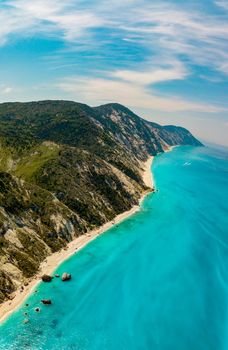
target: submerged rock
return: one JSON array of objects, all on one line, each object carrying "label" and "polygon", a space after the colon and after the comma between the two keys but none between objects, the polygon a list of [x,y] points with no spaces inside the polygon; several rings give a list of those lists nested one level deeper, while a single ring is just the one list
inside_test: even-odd
[{"label": "submerged rock", "polygon": [[42,277],[42,281],[45,282],[51,282],[52,280],[52,276],[44,274]]},{"label": "submerged rock", "polygon": [[62,277],[62,281],[66,281],[71,280],[71,274],[67,273],[63,273]]},{"label": "submerged rock", "polygon": [[45,305],[51,305],[52,303],[51,299],[42,299],[41,302]]}]

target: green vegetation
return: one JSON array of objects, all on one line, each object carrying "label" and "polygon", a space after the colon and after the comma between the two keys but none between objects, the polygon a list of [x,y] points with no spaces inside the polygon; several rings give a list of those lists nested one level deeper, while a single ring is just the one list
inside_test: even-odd
[{"label": "green vegetation", "polygon": [[29,182],[34,180],[34,174],[43,166],[49,161],[51,161],[50,162],[56,158],[59,152],[60,147],[57,145],[53,143],[54,144],[47,144],[43,143],[43,144],[37,146],[30,150],[27,155],[22,156],[18,163],[16,164],[15,169],[13,172],[17,177],[22,178]]},{"label": "green vegetation", "polygon": [[4,147],[3,144],[2,140],[0,138],[0,171],[7,171],[11,168],[13,161],[13,156],[14,150],[8,147]]}]

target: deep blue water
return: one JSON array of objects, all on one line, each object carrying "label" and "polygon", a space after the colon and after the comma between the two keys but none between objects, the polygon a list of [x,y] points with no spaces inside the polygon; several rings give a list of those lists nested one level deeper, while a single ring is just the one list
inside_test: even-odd
[{"label": "deep blue water", "polygon": [[[50,284],[41,284],[36,292],[27,301],[30,307],[23,306],[8,319],[0,328],[0,349],[85,350],[228,350],[228,159],[225,151],[206,148],[178,147],[171,152],[157,156],[152,167],[158,192],[149,196],[144,200],[141,211],[105,233],[59,267],[57,273],[72,272],[73,280],[64,284],[57,278]],[[43,307],[39,314],[34,312],[34,307],[40,306],[40,299],[51,297],[54,305]],[[23,324],[25,309],[29,314],[29,324]]]}]

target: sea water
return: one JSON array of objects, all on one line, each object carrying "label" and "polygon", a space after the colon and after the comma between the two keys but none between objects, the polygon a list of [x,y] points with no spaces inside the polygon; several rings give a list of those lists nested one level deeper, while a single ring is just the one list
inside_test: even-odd
[{"label": "sea water", "polygon": [[[203,147],[177,147],[171,152],[157,156],[153,164],[153,172],[158,193],[148,195],[143,203],[141,211],[109,230],[61,265],[56,272],[60,274],[66,271],[72,274],[72,280],[64,283],[56,277],[50,284],[41,283],[37,289],[13,315],[0,326],[0,349],[83,350],[228,350],[228,160],[226,151]],[[40,300],[44,298],[51,298],[54,303],[50,306],[42,306]],[[41,307],[41,313],[34,312],[34,307]],[[25,318],[29,318],[29,324],[22,323]]]}]

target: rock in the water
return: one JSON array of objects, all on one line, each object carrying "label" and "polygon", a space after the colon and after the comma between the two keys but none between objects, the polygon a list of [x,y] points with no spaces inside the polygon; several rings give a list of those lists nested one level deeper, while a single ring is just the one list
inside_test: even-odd
[{"label": "rock in the water", "polygon": [[42,299],[41,301],[44,305],[48,305],[52,304],[52,301],[49,299]]},{"label": "rock in the water", "polygon": [[36,307],[35,310],[36,312],[40,312],[41,311],[39,307]]},{"label": "rock in the water", "polygon": [[63,273],[62,277],[62,281],[66,281],[71,280],[71,274],[67,273]]},{"label": "rock in the water", "polygon": [[51,282],[52,280],[52,276],[46,275],[46,274],[42,276],[42,281],[45,282]]}]

